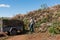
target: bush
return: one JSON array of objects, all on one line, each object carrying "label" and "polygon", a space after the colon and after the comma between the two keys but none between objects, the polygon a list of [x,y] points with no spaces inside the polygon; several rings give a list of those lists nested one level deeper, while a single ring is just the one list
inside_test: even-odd
[{"label": "bush", "polygon": [[54,28],[52,27],[50,27],[49,30],[50,33],[54,34],[55,32],[54,33]]},{"label": "bush", "polygon": [[41,21],[39,21],[35,24],[35,28],[36,26],[37,28],[40,27]]},{"label": "bush", "polygon": [[49,32],[52,33],[56,34],[60,33],[60,22],[56,20],[53,22],[52,23],[52,24],[49,29]]},{"label": "bush", "polygon": [[26,26],[24,26],[27,31],[29,24],[29,20],[27,18],[23,18],[25,19],[23,20],[25,25]]}]

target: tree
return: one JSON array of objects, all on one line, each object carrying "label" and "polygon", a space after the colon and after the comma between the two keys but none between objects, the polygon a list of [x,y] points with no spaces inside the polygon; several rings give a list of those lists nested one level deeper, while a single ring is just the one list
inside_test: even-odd
[{"label": "tree", "polygon": [[47,4],[42,4],[41,7],[41,9],[47,9],[48,8]]}]

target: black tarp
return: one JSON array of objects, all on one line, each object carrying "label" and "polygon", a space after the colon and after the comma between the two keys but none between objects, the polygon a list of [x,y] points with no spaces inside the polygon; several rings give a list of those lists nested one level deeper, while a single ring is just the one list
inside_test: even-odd
[{"label": "black tarp", "polygon": [[12,27],[15,26],[13,27],[22,26],[20,25],[24,26],[24,22],[20,20],[8,20],[6,19],[1,21],[4,23],[1,25],[5,26],[9,26],[7,27],[12,26]]}]

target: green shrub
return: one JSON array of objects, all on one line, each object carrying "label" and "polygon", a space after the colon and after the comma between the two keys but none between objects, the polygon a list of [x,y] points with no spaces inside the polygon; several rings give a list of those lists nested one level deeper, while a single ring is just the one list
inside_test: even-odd
[{"label": "green shrub", "polygon": [[60,10],[58,13],[57,11],[57,16],[60,17]]},{"label": "green shrub", "polygon": [[52,22],[52,24],[50,28],[49,27],[49,32],[52,33],[56,34],[60,33],[60,22],[56,20],[57,21]]},{"label": "green shrub", "polygon": [[40,27],[41,21],[38,21],[35,25],[35,27]]},{"label": "green shrub", "polygon": [[44,23],[45,23],[49,21],[49,19],[48,18],[44,18],[39,22]]},{"label": "green shrub", "polygon": [[54,33],[54,28],[52,27],[50,27],[49,30],[50,33],[54,34],[55,32]]},{"label": "green shrub", "polygon": [[24,18],[24,21],[23,19],[25,26],[24,25],[25,29],[28,29],[29,24],[29,20],[27,18]]},{"label": "green shrub", "polygon": [[55,32],[56,34],[60,34],[60,29],[56,28],[55,27]]}]

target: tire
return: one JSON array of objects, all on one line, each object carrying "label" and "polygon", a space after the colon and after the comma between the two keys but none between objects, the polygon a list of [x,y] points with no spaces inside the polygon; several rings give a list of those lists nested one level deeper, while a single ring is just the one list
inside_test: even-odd
[{"label": "tire", "polygon": [[12,29],[10,33],[10,35],[16,35],[17,34],[17,30],[16,29]]}]

